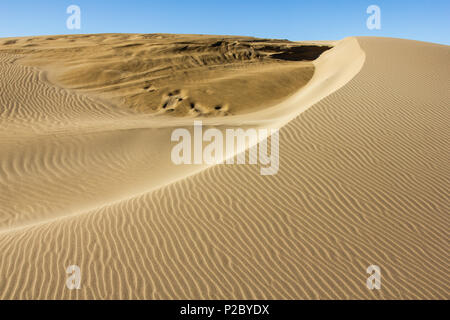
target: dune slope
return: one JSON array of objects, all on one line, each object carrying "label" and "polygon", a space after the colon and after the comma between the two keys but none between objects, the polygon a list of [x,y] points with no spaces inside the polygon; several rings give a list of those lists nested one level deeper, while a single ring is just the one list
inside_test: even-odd
[{"label": "dune slope", "polygon": [[[278,110],[280,117],[273,122],[282,126],[280,130],[280,170],[275,176],[261,176],[256,165],[218,165],[193,169],[151,166],[164,164],[154,153],[166,154],[170,147],[157,141],[169,141],[171,126],[158,128],[154,120],[48,83],[43,72],[13,63],[18,57],[9,52],[0,55],[1,108],[0,275],[0,298],[84,299],[88,298],[189,299],[275,299],[449,298],[449,171],[448,155],[449,47],[400,39],[356,38],[365,58],[357,54],[356,39],[347,39],[317,60],[314,76],[304,89],[283,103],[253,115],[223,120],[222,125],[260,117],[263,123]],[[382,272],[382,289],[371,291],[366,288],[366,269],[371,264],[380,265]],[[82,288],[71,291],[66,288],[66,267],[74,263],[82,269]],[[159,152],[147,149],[147,145],[154,145]]]}]

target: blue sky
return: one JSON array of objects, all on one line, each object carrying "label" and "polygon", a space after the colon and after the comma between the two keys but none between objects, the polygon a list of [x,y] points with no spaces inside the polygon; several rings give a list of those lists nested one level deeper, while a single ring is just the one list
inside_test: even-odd
[{"label": "blue sky", "polygon": [[[243,35],[294,40],[332,40],[354,35],[361,35],[395,37],[450,44],[450,0],[421,1],[411,0],[373,0],[369,1],[355,0],[314,1],[292,0],[238,0],[129,0],[125,1],[111,0],[107,1],[99,0],[33,0],[0,1],[0,37],[81,33],[107,33],[111,32],[134,33],[187,33],[202,34]],[[66,8],[73,3],[81,8],[81,30],[70,30],[65,27],[68,16]],[[366,21],[369,16],[366,12],[367,7],[374,4],[381,8],[381,30],[367,30]]]}]

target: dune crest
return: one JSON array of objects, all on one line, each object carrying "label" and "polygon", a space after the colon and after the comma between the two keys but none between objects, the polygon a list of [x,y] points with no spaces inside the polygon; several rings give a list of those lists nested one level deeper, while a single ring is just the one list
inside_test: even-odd
[{"label": "dune crest", "polygon": [[[192,134],[195,117],[145,113],[127,108],[123,105],[111,105],[108,100],[99,99],[98,95],[87,94],[82,90],[73,90],[62,87],[47,79],[51,72],[45,67],[29,67],[30,60],[38,59],[31,64],[41,65],[41,53],[19,53],[9,46],[3,56],[4,62],[3,82],[9,91],[4,100],[5,111],[0,119],[4,124],[3,165],[10,174],[3,182],[5,187],[3,209],[5,213],[0,221],[0,230],[6,231],[85,212],[130,198],[168,184],[201,171],[210,166],[206,164],[187,166],[177,166],[171,160],[171,152],[174,145],[171,141],[172,132],[177,128],[186,127]],[[331,61],[337,61],[325,75],[339,74],[336,81],[324,83],[324,75],[311,83],[321,83],[320,90],[311,90],[309,83],[300,89],[283,102],[271,107],[262,107],[256,112],[248,112],[241,115],[219,116],[202,118],[204,126],[213,126],[225,133],[226,128],[278,128],[335,89],[334,83],[341,84],[348,79],[339,77],[345,74],[339,70],[349,68],[355,75],[359,69],[350,66],[361,60],[348,59],[340,60],[345,54],[355,50],[363,55],[355,40],[347,39],[342,43],[353,43],[347,50],[333,50]],[[238,149],[230,154],[225,154],[226,159],[246,149]],[[199,41],[209,48],[211,39]],[[62,47],[62,52],[66,52],[66,35]],[[25,167],[28,162],[34,163],[31,168]],[[35,190],[44,190],[45,196]],[[323,60],[330,60],[325,53]],[[295,48],[301,44],[289,44]],[[94,44],[99,41],[96,35]],[[28,93],[30,84],[32,94]],[[310,62],[309,68],[315,68]],[[15,42],[18,47],[22,42]],[[11,104],[12,99],[18,103]],[[62,53],[57,53],[55,59]],[[279,94],[275,88],[274,93]]]}]

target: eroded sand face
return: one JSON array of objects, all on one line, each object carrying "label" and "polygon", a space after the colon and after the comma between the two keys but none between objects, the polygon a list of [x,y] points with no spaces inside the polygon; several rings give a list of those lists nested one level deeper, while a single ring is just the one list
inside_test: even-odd
[{"label": "eroded sand face", "polygon": [[148,113],[170,114],[175,116],[208,117],[233,115],[246,113],[273,105],[299,90],[311,79],[315,68],[311,62],[330,47],[324,46],[310,46],[279,40],[265,40],[246,37],[234,37],[150,34],[142,35],[119,35],[93,35],[38,37],[5,40],[0,48],[9,52],[24,54],[23,63],[46,70],[50,81],[64,87],[98,95],[126,108]]},{"label": "eroded sand face", "polygon": [[[272,63],[282,68],[315,68],[311,79],[276,103],[284,93],[272,99],[275,91],[263,92],[271,103],[232,113],[227,115],[214,111],[201,115],[175,111],[140,109],[139,96],[151,97],[139,80],[120,79],[117,90],[105,91],[106,86],[95,76],[92,88],[79,87],[90,80],[74,84],[79,75],[63,85],[55,85],[57,76],[64,75],[67,61],[56,64],[45,62],[40,68],[30,67],[43,59],[44,53],[24,66],[22,38],[1,48],[0,61],[0,298],[82,299],[87,298],[162,299],[275,299],[448,298],[449,178],[448,148],[449,134],[448,46],[397,39],[352,38],[333,43],[334,47],[312,62],[279,61],[229,62],[245,65],[249,79]],[[191,128],[193,120],[201,118],[207,125],[219,128],[280,126],[280,170],[275,176],[260,176],[258,167],[245,165],[175,166],[170,161],[170,133],[179,126]],[[379,264],[382,274],[382,289],[370,291],[366,286],[366,267]],[[66,267],[77,264],[82,272],[81,290],[67,290]],[[201,82],[194,71],[175,87],[159,88],[158,107],[171,90],[187,90],[194,97],[186,79],[195,79],[195,87]],[[105,42],[116,43],[122,36],[126,45],[130,35],[103,35]],[[205,72],[208,85],[213,85],[214,74],[208,65],[199,67]],[[91,47],[92,61],[98,61],[97,53]],[[299,78],[279,73],[294,83]],[[246,89],[257,101],[260,94]],[[82,48],[86,39],[74,38]],[[208,99],[200,94],[195,100]],[[52,75],[52,68],[62,72]],[[260,81],[271,81],[269,76]]]}]

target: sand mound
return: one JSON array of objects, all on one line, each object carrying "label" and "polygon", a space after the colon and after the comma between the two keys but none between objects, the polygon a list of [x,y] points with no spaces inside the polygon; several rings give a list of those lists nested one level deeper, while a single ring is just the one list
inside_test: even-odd
[{"label": "sand mound", "polygon": [[[170,161],[170,134],[174,127],[192,125],[192,118],[180,111],[179,117],[128,106],[125,99],[116,104],[96,97],[106,89],[95,76],[93,88],[64,88],[48,82],[48,65],[41,70],[23,64],[23,50],[13,47],[31,45],[37,40],[5,39],[0,56],[0,186],[0,298],[147,298],[222,299],[311,298],[448,298],[449,179],[448,148],[448,60],[450,49],[446,46],[397,39],[351,38],[339,42],[313,62],[290,61],[297,48],[278,52],[286,60],[253,62],[258,73],[264,69],[270,82],[271,62],[290,69],[289,63],[308,65],[299,68],[313,68],[314,74],[300,91],[283,92],[266,105],[219,117],[206,117],[205,123],[223,129],[229,126],[280,126],[280,171],[274,176],[261,176],[256,165],[174,166]],[[366,267],[372,264],[380,265],[382,272],[382,290],[369,291],[366,286]],[[66,289],[66,267],[79,264],[82,272],[81,290]],[[131,82],[127,78],[118,84],[117,95],[126,93]],[[120,35],[103,35],[105,42],[119,43]],[[252,67],[245,65],[243,78],[252,73]],[[131,36],[125,34],[123,45],[134,49],[128,42]],[[81,36],[71,39],[75,44],[87,40]],[[208,79],[208,87],[216,80]],[[202,68],[208,74],[210,66]]]}]

